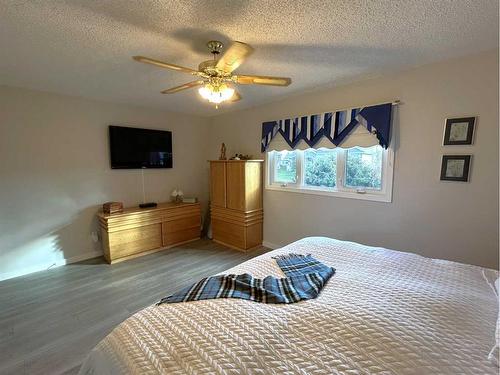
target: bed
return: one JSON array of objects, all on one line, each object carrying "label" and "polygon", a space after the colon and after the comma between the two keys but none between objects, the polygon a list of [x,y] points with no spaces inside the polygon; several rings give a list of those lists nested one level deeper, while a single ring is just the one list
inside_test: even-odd
[{"label": "bed", "polygon": [[218,299],[147,307],[126,320],[92,350],[81,369],[80,374],[356,374],[498,374],[498,367],[486,358],[494,344],[498,299],[489,281],[498,277],[498,271],[452,262],[427,258],[413,254],[372,247],[321,237],[309,237],[252,259],[229,270],[224,273],[250,273],[258,277],[270,275],[283,277],[272,256],[286,253],[310,253],[319,260],[337,270],[317,299],[286,305],[272,305],[234,299]]}]

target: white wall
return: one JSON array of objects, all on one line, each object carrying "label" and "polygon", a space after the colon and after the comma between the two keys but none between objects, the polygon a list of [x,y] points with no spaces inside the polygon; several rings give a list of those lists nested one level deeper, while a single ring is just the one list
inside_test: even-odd
[{"label": "white wall", "polygon": [[[100,254],[101,245],[92,242],[91,233],[98,230],[95,215],[101,203],[110,200],[123,201],[128,207],[142,201],[141,170],[110,170],[107,125],[114,124],[173,130],[174,168],[170,170],[145,170],[148,201],[165,201],[173,188],[180,187],[189,195],[197,195],[205,204],[208,198],[207,158],[217,158],[221,142],[226,142],[228,153],[241,152],[260,157],[261,123],[267,120],[400,99],[403,103],[398,110],[395,123],[396,164],[393,199],[391,204],[265,190],[265,214],[264,237],[268,243],[282,245],[304,236],[323,235],[422,254],[428,256],[498,268],[498,50],[467,58],[431,65],[381,78],[306,94],[256,108],[221,115],[210,119],[13,88],[0,86],[0,280]],[[475,145],[466,147],[442,147],[444,118],[463,115],[478,115]],[[467,183],[439,182],[441,154],[462,152],[473,154],[471,181]]]},{"label": "white wall", "polygon": [[123,105],[99,102],[40,92],[0,86],[0,280],[76,260],[95,256],[102,253],[100,244],[92,241],[91,232],[98,231],[95,215],[102,203],[110,200],[123,201],[127,207],[142,202],[141,170],[110,170],[107,126],[112,124],[171,130],[173,134],[173,169],[145,170],[147,199],[153,201],[167,201],[172,188],[181,187],[187,195],[197,196],[205,203],[208,198],[208,176],[206,172],[205,142],[208,134],[207,119]]},{"label": "white wall", "polygon": [[[396,151],[393,203],[384,203],[265,190],[264,201],[265,216],[264,239],[269,243],[282,245],[305,236],[320,235],[418,253],[423,255],[498,268],[498,103],[498,50],[470,57],[426,66],[389,76],[297,96],[256,108],[225,114],[211,119],[211,157],[217,157],[221,141],[226,143],[229,154],[248,153],[261,158],[260,149],[261,125],[263,121],[378,103],[400,99],[403,103],[396,114],[394,143]],[[475,144],[471,146],[442,146],[444,122],[447,117],[467,116],[478,115]],[[473,153],[470,183],[444,182],[439,181],[441,155],[447,153]]]}]

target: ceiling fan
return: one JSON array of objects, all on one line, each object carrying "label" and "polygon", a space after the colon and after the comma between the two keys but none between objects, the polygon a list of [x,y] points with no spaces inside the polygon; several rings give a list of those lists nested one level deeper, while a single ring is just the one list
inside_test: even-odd
[{"label": "ceiling fan", "polygon": [[199,87],[199,94],[205,99],[212,103],[215,103],[217,108],[219,104],[225,101],[235,102],[241,99],[240,94],[231,86],[235,84],[250,85],[249,84],[279,86],[289,86],[292,79],[285,77],[259,76],[253,75],[236,75],[232,72],[238,68],[253,51],[252,47],[242,42],[234,41],[222,56],[218,58],[223,48],[223,43],[219,41],[208,41],[207,46],[213,55],[213,59],[204,61],[200,63],[197,70],[192,69],[160,61],[150,58],[142,56],[134,56],[133,59],[140,62],[150,64],[164,68],[190,74],[198,77],[198,79],[179,86],[161,91],[164,94],[172,94],[187,89]]}]

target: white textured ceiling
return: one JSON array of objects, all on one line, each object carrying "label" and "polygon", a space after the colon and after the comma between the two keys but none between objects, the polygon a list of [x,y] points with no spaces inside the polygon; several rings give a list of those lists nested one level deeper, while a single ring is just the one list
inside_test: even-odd
[{"label": "white textured ceiling", "polygon": [[[199,0],[191,1],[157,0],[0,0],[0,84],[24,87],[102,100],[139,105],[209,116],[223,111],[250,107],[293,94],[324,86],[333,85],[363,77],[376,75],[498,47],[498,0],[373,0],[277,1]],[[173,95],[161,95],[161,90],[190,81],[192,76],[137,63],[130,58],[134,55],[143,55],[194,68],[209,56],[204,43],[212,39],[224,41],[237,40],[249,43],[256,51],[236,72],[244,74],[292,76],[293,84],[287,88],[239,86],[243,99],[217,111],[199,98],[194,89]]]}]

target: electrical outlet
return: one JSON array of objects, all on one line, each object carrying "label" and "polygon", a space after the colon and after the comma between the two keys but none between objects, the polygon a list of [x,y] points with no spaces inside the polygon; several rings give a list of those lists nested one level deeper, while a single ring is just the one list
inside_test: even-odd
[{"label": "electrical outlet", "polygon": [[99,241],[99,237],[97,232],[95,231],[94,230],[91,234],[92,241],[95,243],[97,243]]}]

